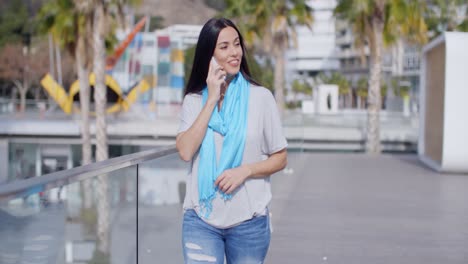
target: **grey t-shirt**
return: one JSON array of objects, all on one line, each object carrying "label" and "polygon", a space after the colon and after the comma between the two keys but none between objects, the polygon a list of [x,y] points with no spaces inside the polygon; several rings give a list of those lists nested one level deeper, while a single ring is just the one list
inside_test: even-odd
[{"label": "grey t-shirt", "polygon": [[[243,157],[242,164],[249,164],[265,160],[268,156],[285,148],[287,143],[282,131],[282,126],[275,101],[270,91],[263,87],[250,85],[250,92],[248,110],[247,130],[245,147]],[[233,194],[231,199],[223,201],[218,192],[212,203],[213,209],[209,217],[202,219],[211,225],[220,228],[227,228],[238,224],[255,216],[266,214],[266,209],[271,199],[271,195],[270,176],[266,177],[246,180]],[[193,209],[200,215],[199,210],[198,181],[198,172],[199,156],[198,150],[192,160],[187,179],[187,186],[186,195],[183,206],[184,210]],[[183,132],[190,128],[198,116],[202,109],[202,98],[201,94],[187,94],[184,99],[181,114],[181,122],[178,133]],[[223,136],[214,131],[216,151],[218,160],[220,155],[223,142]]]}]

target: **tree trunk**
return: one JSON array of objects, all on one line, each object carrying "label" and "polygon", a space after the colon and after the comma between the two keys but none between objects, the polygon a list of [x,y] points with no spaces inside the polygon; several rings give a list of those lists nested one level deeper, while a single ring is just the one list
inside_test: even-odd
[{"label": "tree trunk", "polygon": [[369,88],[368,95],[368,111],[366,143],[366,152],[372,154],[378,154],[381,152],[380,139],[380,117],[379,117],[381,105],[380,84],[381,79],[382,63],[383,37],[383,22],[376,19],[374,19],[372,27],[372,34],[369,39],[371,63],[370,68]]},{"label": "tree trunk", "polygon": [[[79,89],[81,116],[81,127],[82,149],[82,165],[86,165],[91,163],[91,155],[90,120],[89,116],[90,108],[90,100],[89,73],[86,64],[86,51],[84,35],[79,35],[77,41],[76,56],[76,62],[79,85]],[[87,209],[92,207],[92,191],[91,180],[87,179],[82,182],[83,200],[83,207]]]},{"label": "tree trunk", "polygon": [[94,90],[96,109],[96,126],[97,148],[96,156],[98,161],[100,161],[108,159],[108,152],[106,128],[106,99],[107,89],[105,83],[105,56],[106,58],[105,49],[104,37],[105,21],[105,14],[104,7],[100,6],[95,12],[95,21],[96,25],[94,33],[94,73],[96,78],[95,81],[95,92]]},{"label": "tree trunk", "polygon": [[[108,149],[106,129],[106,97],[105,74],[105,54],[104,32],[106,20],[105,5],[104,1],[97,1],[94,13],[94,21],[95,25],[93,34],[94,58],[95,89],[94,93],[95,99],[96,123],[96,139],[97,143],[96,155],[97,161],[102,161],[108,159]],[[108,255],[110,246],[109,230],[109,203],[108,176],[105,174],[97,178],[98,185],[97,192],[98,228],[98,250]]]},{"label": "tree trunk", "polygon": [[11,102],[12,106],[11,110],[13,114],[14,113],[16,112],[17,99],[18,91],[19,90],[15,84],[12,89],[11,96]]},{"label": "tree trunk", "polygon": [[24,113],[26,108],[26,97],[28,89],[29,88],[28,85],[27,81],[23,81],[23,83],[19,82],[21,81],[14,80],[13,82],[16,87],[18,92],[19,92],[20,98],[20,107],[19,111],[20,113]]},{"label": "tree trunk", "polygon": [[19,89],[20,97],[20,113],[24,113],[26,108],[26,94],[27,90],[25,89]]},{"label": "tree trunk", "polygon": [[284,53],[284,49],[280,46],[274,53],[275,58],[274,77],[274,85],[275,97],[280,115],[282,117],[283,117],[284,111],[284,104],[285,106],[284,97],[284,70],[285,64]]}]

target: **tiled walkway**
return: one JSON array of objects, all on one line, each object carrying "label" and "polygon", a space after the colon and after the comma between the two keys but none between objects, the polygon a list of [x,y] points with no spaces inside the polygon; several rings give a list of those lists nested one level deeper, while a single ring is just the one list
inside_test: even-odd
[{"label": "tiled walkway", "polygon": [[289,160],[289,174],[276,175],[274,179],[274,200],[272,205],[274,229],[273,237],[267,264],[302,263],[376,264],[381,263],[415,264],[468,263],[468,175],[445,175],[436,173],[423,166],[414,155],[408,156],[398,156],[384,155],[377,157],[352,154],[291,154]]}]

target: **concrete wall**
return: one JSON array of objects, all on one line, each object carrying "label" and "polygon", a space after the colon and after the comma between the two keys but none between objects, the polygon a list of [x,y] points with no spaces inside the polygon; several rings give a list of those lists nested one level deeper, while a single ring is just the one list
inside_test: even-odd
[{"label": "concrete wall", "polygon": [[446,34],[446,56],[445,85],[447,88],[445,92],[444,115],[444,126],[443,167],[450,171],[468,173],[468,49],[468,33],[464,32],[450,32]]}]

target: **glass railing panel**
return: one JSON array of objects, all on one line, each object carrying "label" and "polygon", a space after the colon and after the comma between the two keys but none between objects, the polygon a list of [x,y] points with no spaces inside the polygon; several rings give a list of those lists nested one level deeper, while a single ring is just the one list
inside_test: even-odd
[{"label": "glass railing panel", "polygon": [[47,192],[40,192],[40,187],[30,189],[29,194],[15,199],[0,202],[0,263],[63,263],[59,260],[63,255],[63,248],[59,246],[64,244],[64,240],[66,214],[64,204],[57,200],[58,189],[53,189]]},{"label": "glass railing panel", "polygon": [[[27,143],[13,140],[7,143],[8,153],[5,157],[0,155],[0,160],[4,159],[8,164],[7,172],[5,176],[0,176],[0,184],[31,178],[81,166],[82,154],[82,145],[76,144],[71,144],[65,140],[60,143],[49,144],[43,143]],[[127,144],[109,144],[109,158],[119,157],[149,149],[149,147],[139,146]]]},{"label": "glass railing panel", "polygon": [[165,263],[183,263],[183,258],[181,244],[181,238],[182,218],[183,212],[182,205],[185,195],[185,191],[186,177],[190,163],[181,161],[177,153],[153,160],[145,162],[140,164],[138,170],[138,182],[139,190],[138,195],[139,199],[138,206],[138,263],[142,264]]},{"label": "glass railing panel", "polygon": [[[137,259],[136,232],[137,213],[136,202],[136,193],[137,165],[120,169],[106,174],[107,182],[107,191],[102,192],[102,185],[98,183],[97,176],[87,181],[87,187],[84,181],[69,184],[42,192],[42,186],[39,185],[30,189],[28,193],[21,197],[13,199],[0,201],[0,263],[58,263],[101,263],[105,264],[136,263]],[[109,234],[103,241],[107,241],[106,254],[98,254],[97,250],[101,236],[97,233]],[[102,223],[104,228],[98,228],[98,219],[107,214]],[[101,201],[106,201],[103,197],[107,197],[107,206],[99,206]],[[85,202],[84,197],[90,197],[89,202]]]}]

